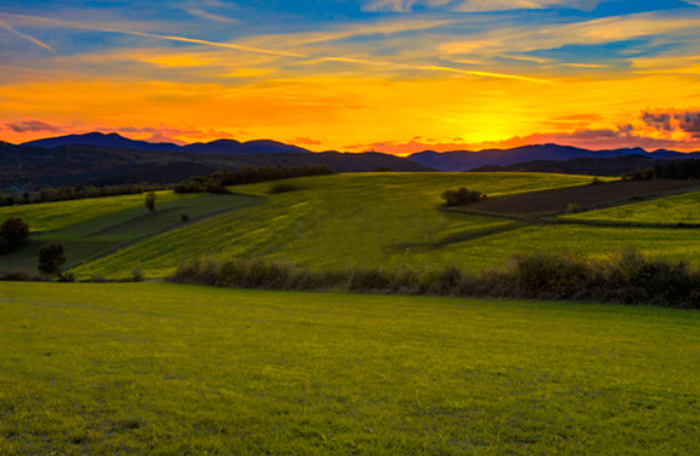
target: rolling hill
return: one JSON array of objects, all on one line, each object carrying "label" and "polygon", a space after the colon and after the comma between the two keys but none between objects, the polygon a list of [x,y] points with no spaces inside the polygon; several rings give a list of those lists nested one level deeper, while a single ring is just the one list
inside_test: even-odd
[{"label": "rolling hill", "polygon": [[[87,145],[74,145],[48,148],[7,145],[0,145],[0,189],[38,190],[43,187],[53,187],[73,185],[80,183],[103,185],[146,182],[157,183],[176,183],[194,175],[207,175],[216,170],[225,169],[238,169],[247,165],[257,167],[268,166],[297,167],[305,164],[326,166],[337,172],[369,172],[383,167],[398,171],[432,171],[428,167],[400,157],[378,153],[355,154],[334,152],[314,153],[271,153],[237,154],[203,153],[176,151],[134,150]],[[275,144],[263,142],[261,147],[275,148]]]}]

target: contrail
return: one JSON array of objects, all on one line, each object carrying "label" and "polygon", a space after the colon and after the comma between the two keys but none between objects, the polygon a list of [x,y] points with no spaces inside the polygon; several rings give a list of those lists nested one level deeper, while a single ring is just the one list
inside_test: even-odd
[{"label": "contrail", "polygon": [[[555,85],[551,81],[523,76],[479,71],[463,70],[449,67],[435,66],[417,66],[377,60],[360,59],[338,56],[329,56],[313,57],[303,53],[274,50],[220,42],[170,35],[166,35],[104,27],[99,27],[68,21],[33,16],[6,14],[5,15],[49,25],[68,27],[110,33],[124,34],[164,40],[189,43],[237,50],[247,52],[290,57],[304,60],[303,64],[314,64],[326,61],[335,61],[361,65],[384,66],[400,69],[440,72],[449,72],[481,77],[516,80],[549,85]],[[1,26],[53,52],[51,48],[35,39],[17,31],[8,24],[0,21]]]},{"label": "contrail", "polygon": [[[152,33],[93,26],[74,22],[35,16],[4,14],[6,16],[11,16],[36,22],[42,24],[102,32],[132,35],[171,41],[191,43],[223,48],[227,48],[249,52],[300,58],[307,58],[308,56],[303,54],[291,52],[272,50],[239,45],[177,36],[156,34]],[[18,33],[8,25],[8,29]]]},{"label": "contrail", "polygon": [[427,71],[438,71],[458,73],[462,74],[494,78],[518,80],[550,85],[554,85],[554,83],[547,80],[515,75],[496,73],[476,71],[456,69],[450,67],[428,66],[414,68]]},{"label": "contrail", "polygon": [[21,32],[12,27],[11,25],[1,20],[0,21],[0,26],[6,30],[39,46],[50,51],[51,53],[55,52],[51,47],[35,38],[27,34]]}]

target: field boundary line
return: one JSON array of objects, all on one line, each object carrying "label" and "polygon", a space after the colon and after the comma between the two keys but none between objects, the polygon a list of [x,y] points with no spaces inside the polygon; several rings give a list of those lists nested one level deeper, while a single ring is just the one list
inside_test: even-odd
[{"label": "field boundary line", "polygon": [[[68,265],[67,270],[75,268],[89,262],[94,261],[109,255],[115,252],[152,237],[158,236],[185,227],[182,225],[177,225],[162,229],[156,232],[125,241],[87,258],[85,258],[77,262]],[[262,204],[262,202],[257,203],[248,204],[235,208],[221,210],[190,221],[193,223],[188,223],[188,226],[198,223],[230,213]],[[255,195],[239,194],[237,195],[253,196],[264,201],[266,198]]]}]

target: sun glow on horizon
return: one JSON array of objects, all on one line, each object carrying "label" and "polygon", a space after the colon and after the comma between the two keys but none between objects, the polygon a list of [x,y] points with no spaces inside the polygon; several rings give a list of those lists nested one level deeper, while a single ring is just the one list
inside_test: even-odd
[{"label": "sun glow on horizon", "polygon": [[682,2],[671,8],[646,11],[618,3],[616,14],[585,10],[577,16],[557,16],[557,5],[527,15],[519,11],[461,11],[438,5],[429,11],[370,11],[345,5],[346,20],[322,18],[306,21],[271,10],[235,7],[216,2],[185,19],[167,9],[160,18],[128,19],[121,8],[88,8],[71,13],[68,3],[52,18],[21,3],[0,7],[0,58],[0,139],[16,144],[44,137],[93,131],[114,131],[134,139],[185,142],[208,141],[224,137],[242,140],[265,138],[292,143],[317,151],[334,149],[355,152],[372,149],[403,155],[420,150],[473,149],[552,142],[596,149],[620,147],[700,149],[700,86],[696,78],[700,59],[692,46],[700,36],[700,8]]}]

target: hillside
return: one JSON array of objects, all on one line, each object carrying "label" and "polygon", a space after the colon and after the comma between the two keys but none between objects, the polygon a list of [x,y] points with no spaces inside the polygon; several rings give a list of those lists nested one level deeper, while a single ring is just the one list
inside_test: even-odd
[{"label": "hillside", "polygon": [[77,268],[74,272],[84,278],[96,273],[111,277],[127,275],[134,264],[139,263],[147,276],[162,277],[172,273],[176,265],[183,259],[211,256],[226,258],[234,256],[255,256],[291,262],[318,270],[358,267],[399,269],[408,267],[423,268],[439,268],[449,263],[481,268],[487,265],[499,266],[511,256],[495,257],[488,251],[472,252],[473,248],[498,233],[507,234],[520,226],[516,223],[501,219],[440,212],[441,194],[445,189],[466,186],[479,189],[495,196],[590,183],[590,177],[526,173],[511,175],[496,174],[434,173],[365,173],[294,179],[285,181],[301,190],[272,195],[268,194],[273,182],[235,187],[236,192],[266,197],[265,204],[228,214],[158,236]]},{"label": "hillside", "polygon": [[335,152],[317,153],[239,154],[226,154],[132,150],[84,145],[59,147],[51,149],[8,145],[0,145],[0,189],[14,188],[34,190],[44,187],[56,187],[84,183],[102,185],[148,182],[155,183],[175,183],[194,175],[207,175],[218,169],[238,169],[247,165],[258,167],[268,166],[297,167],[305,164],[326,166],[337,172],[366,172],[381,168],[389,168],[396,171],[431,171],[427,167],[396,156],[378,153],[358,154],[343,154]]},{"label": "hillside", "polygon": [[655,159],[647,155],[638,155],[634,154],[607,158],[575,158],[563,161],[542,160],[538,161],[528,161],[507,166],[487,165],[472,169],[473,172],[532,172],[555,173],[573,174],[597,176],[619,176],[623,174],[632,174],[658,164],[669,163],[667,159]]}]

